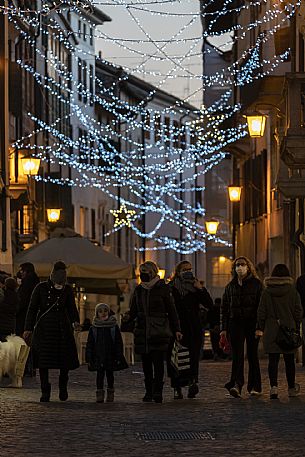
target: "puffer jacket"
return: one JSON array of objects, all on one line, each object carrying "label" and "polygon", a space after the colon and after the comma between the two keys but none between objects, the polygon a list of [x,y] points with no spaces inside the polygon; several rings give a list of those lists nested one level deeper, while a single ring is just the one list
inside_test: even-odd
[{"label": "puffer jacket", "polygon": [[128,367],[128,365],[123,354],[123,343],[121,334],[118,326],[114,325],[113,327],[98,327],[90,326],[86,348],[86,360],[90,371],[94,371],[102,369],[113,371],[118,371]]},{"label": "puffer jacket", "polygon": [[152,288],[148,290],[139,285],[136,287],[131,300],[130,313],[129,321],[135,321],[134,335],[135,353],[142,354],[148,353],[154,350],[158,351],[167,352],[171,336],[166,337],[162,336],[156,341],[150,342],[148,336],[150,332],[150,316],[156,319],[160,318],[160,322],[164,322],[164,319],[168,319],[169,326],[173,334],[180,330],[180,326],[178,316],[170,288],[163,280],[159,280]]},{"label": "puffer jacket", "polygon": [[275,342],[279,327],[277,320],[279,318],[281,325],[296,329],[298,327],[302,318],[303,312],[300,297],[294,285],[292,277],[271,277],[265,279],[266,288],[262,294],[258,310],[258,316],[257,329],[264,331],[263,340],[264,349],[266,353],[293,353],[295,350],[287,351],[280,348]]},{"label": "puffer jacket", "polygon": [[237,277],[234,277],[230,283],[226,286],[222,301],[221,310],[221,330],[228,330],[228,325],[230,320],[252,320],[256,323],[257,315],[257,311],[262,291],[262,284],[259,279],[250,274],[242,281],[242,285],[239,285]]}]

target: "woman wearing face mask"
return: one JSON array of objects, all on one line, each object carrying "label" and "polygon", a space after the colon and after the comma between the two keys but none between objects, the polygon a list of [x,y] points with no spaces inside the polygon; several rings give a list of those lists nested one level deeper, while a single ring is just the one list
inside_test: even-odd
[{"label": "woman wearing face mask", "polygon": [[73,333],[73,327],[79,329],[79,317],[72,288],[66,283],[67,279],[66,268],[64,262],[59,261],[54,264],[50,277],[47,281],[39,283],[35,288],[32,295],[26,318],[24,337],[26,341],[32,340],[34,367],[39,369],[42,395],[39,401],[46,402],[50,401],[51,387],[49,380],[49,369],[60,369],[59,382],[59,397],[61,401],[67,400],[68,396],[67,386],[68,380],[68,371],[79,367],[79,363],[76,346]]},{"label": "woman wearing face mask", "polygon": [[261,395],[261,378],[258,354],[258,346],[259,340],[255,336],[258,306],[262,292],[262,286],[261,282],[258,278],[254,267],[250,260],[245,257],[238,257],[233,261],[232,270],[233,279],[226,287],[221,306],[221,338],[229,336],[232,348],[232,362],[231,379],[225,386],[233,397],[240,397],[244,381],[244,346],[245,340],[247,345],[247,357],[249,366],[247,390],[252,395]]},{"label": "woman wearing face mask", "polygon": [[164,358],[167,352],[171,336],[174,335],[178,340],[181,339],[180,326],[176,310],[169,286],[165,284],[164,280],[161,280],[158,274],[158,266],[153,262],[147,261],[140,266],[140,275],[141,283],[136,287],[131,300],[131,304],[129,314],[129,322],[135,321],[134,338],[135,352],[141,355],[146,393],[143,399],[144,402],[151,402],[162,403],[163,399]]},{"label": "woman wearing face mask", "polygon": [[168,372],[171,379],[171,385],[174,389],[174,399],[183,399],[182,387],[188,386],[188,398],[195,398],[199,391],[198,384],[199,361],[202,342],[202,332],[201,311],[203,308],[207,312],[212,308],[213,302],[208,292],[199,282],[195,277],[193,272],[191,263],[187,261],[182,261],[176,265],[172,280],[170,284],[179,318],[183,337],[181,344],[189,349],[190,355],[190,369],[187,376],[177,376],[171,366],[170,361],[168,361]]}]

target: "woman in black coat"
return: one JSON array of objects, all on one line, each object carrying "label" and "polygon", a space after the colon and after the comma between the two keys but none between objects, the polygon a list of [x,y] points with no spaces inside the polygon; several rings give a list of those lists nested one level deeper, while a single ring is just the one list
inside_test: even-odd
[{"label": "woman in black coat", "polygon": [[250,260],[242,256],[234,260],[232,266],[232,272],[233,278],[226,287],[221,306],[221,336],[230,338],[232,350],[232,362],[231,379],[225,386],[233,397],[240,397],[244,381],[244,346],[245,340],[247,345],[247,357],[249,366],[247,390],[252,395],[261,395],[261,378],[258,354],[258,345],[259,341],[255,336],[257,316],[257,311],[262,291],[262,286],[261,282],[258,278],[254,267]]},{"label": "woman in black coat", "polygon": [[171,384],[174,389],[174,399],[183,399],[181,387],[188,385],[188,398],[194,398],[199,391],[198,384],[199,362],[201,349],[203,340],[202,335],[202,325],[201,316],[203,311],[207,312],[213,307],[213,302],[208,292],[193,275],[191,262],[183,261],[176,265],[172,281],[170,284],[180,322],[181,330],[183,337],[180,343],[189,349],[190,357],[190,369],[187,376],[183,375],[178,377],[168,359],[168,372],[171,379]]},{"label": "woman in black coat", "polygon": [[17,283],[14,278],[9,277],[5,279],[4,286],[3,290],[4,294],[3,298],[0,302],[0,341],[6,341],[6,337],[11,334],[16,334],[16,315],[18,304],[18,296],[16,291],[17,287]]},{"label": "woman in black coat", "polygon": [[65,264],[60,261],[55,263],[49,280],[41,283],[36,286],[32,295],[26,319],[24,337],[26,341],[32,337],[32,344],[34,363],[34,367],[39,368],[42,394],[40,401],[47,402],[50,398],[51,386],[49,382],[49,369],[60,369],[59,382],[59,397],[61,401],[67,400],[68,396],[67,388],[68,378],[68,372],[79,367],[78,356],[73,331],[73,327],[79,330],[79,315],[76,306],[72,288],[66,284],[67,277]]},{"label": "woman in black coat", "polygon": [[154,401],[161,404],[163,400],[162,393],[163,389],[164,367],[164,359],[167,352],[170,340],[173,335],[179,340],[181,337],[179,321],[170,288],[158,275],[158,267],[154,262],[148,261],[140,266],[140,274],[141,284],[136,287],[131,300],[131,304],[129,314],[129,321],[135,321],[134,337],[135,351],[137,354],[141,354],[146,392],[143,401],[148,402]]}]

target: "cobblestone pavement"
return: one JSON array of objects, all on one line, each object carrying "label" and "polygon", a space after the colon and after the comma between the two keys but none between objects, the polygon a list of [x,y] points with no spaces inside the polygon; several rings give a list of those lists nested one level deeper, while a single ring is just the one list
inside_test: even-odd
[{"label": "cobblestone pavement", "polygon": [[[282,360],[280,367],[280,399],[270,401],[266,361],[262,360],[264,395],[257,400],[244,393],[242,399],[235,399],[228,396],[222,386],[229,376],[230,362],[201,361],[200,395],[195,400],[173,400],[171,390],[167,382],[165,388],[165,401],[162,405],[142,403],[143,387],[143,375],[139,365],[117,374],[115,400],[114,404],[95,404],[95,375],[83,367],[70,374],[69,400],[63,403],[58,400],[57,381],[52,375],[53,383],[52,402],[39,404],[39,383],[35,378],[25,378],[25,387],[21,389],[0,388],[0,457],[22,457],[26,456],[43,457],[101,456],[106,457],[127,456],[138,456],[145,457],[166,455],[197,456],[240,456],[282,456],[305,457],[305,369],[298,367],[297,378],[304,392],[297,398],[288,398]],[[205,432],[204,440],[147,440],[143,434],[149,432]]]}]

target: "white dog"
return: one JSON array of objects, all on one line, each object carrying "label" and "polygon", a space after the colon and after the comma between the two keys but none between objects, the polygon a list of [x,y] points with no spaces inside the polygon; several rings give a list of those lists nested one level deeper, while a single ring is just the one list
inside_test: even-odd
[{"label": "white dog", "polygon": [[25,364],[29,353],[29,348],[25,342],[22,338],[15,335],[10,335],[6,337],[7,342],[0,342],[0,382],[2,381],[3,375],[7,374],[11,380],[10,387],[15,387],[22,388],[22,379],[24,371]]}]

